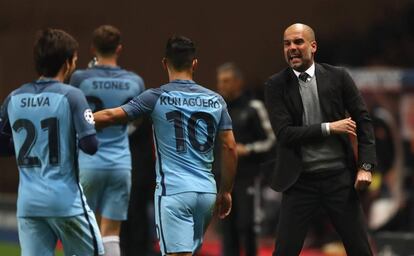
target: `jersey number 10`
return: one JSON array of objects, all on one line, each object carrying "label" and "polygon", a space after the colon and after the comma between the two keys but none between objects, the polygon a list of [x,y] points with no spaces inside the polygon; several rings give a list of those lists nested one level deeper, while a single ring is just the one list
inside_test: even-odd
[{"label": "jersey number 10", "polygon": [[[201,153],[205,153],[211,150],[213,146],[214,142],[215,129],[214,125],[214,121],[213,117],[209,114],[204,112],[194,112],[187,121],[187,128],[189,140],[192,147],[196,150]],[[166,113],[167,120],[174,123],[175,134],[176,144],[176,152],[181,153],[186,152],[186,148],[185,127],[183,113],[177,110]],[[207,134],[207,138],[205,142],[201,143],[197,140],[197,136],[196,129],[199,124],[199,121],[203,121],[206,125]]]}]

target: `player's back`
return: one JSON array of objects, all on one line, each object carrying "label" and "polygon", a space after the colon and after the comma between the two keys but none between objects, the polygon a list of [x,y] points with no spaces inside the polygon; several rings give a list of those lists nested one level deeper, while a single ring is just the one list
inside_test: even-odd
[{"label": "player's back", "polygon": [[[144,84],[142,78],[133,73],[117,67],[98,65],[88,69],[76,71],[71,78],[71,85],[77,87],[83,91],[94,113],[95,112],[107,108],[117,107],[126,103],[134,97],[140,94],[144,89]],[[81,152],[79,158],[79,164],[81,169],[97,169],[101,170],[124,169],[131,169],[131,160],[127,135],[127,130],[125,125],[119,125],[106,128],[97,133],[100,145],[97,153],[92,156]]]},{"label": "player's back", "polygon": [[231,129],[231,121],[228,115],[226,105],[221,96],[214,92],[201,86],[190,80],[175,80],[155,90],[159,95],[151,115],[154,125],[154,133],[157,149],[157,193],[167,195],[190,191],[199,192],[216,193],[216,187],[212,167],[214,159],[214,143],[219,130]]},{"label": "player's back", "polygon": [[[76,136],[82,137],[96,133],[92,125],[87,129],[79,129],[79,119],[85,119],[92,124],[91,111],[86,110],[78,117],[74,116],[75,109],[82,107],[78,103],[79,97],[84,97],[81,92],[77,89],[54,80],[39,80],[35,82],[26,84],[11,93],[8,98],[6,104],[8,116],[13,136],[18,167],[20,172],[20,179],[18,196],[18,216],[72,216],[83,213],[81,198],[82,194],[77,179],[76,154]],[[78,130],[82,132],[77,134]]]}]

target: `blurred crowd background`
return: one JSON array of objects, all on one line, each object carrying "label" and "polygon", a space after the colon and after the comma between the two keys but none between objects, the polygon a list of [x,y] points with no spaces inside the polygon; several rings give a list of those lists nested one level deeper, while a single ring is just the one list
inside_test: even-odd
[{"label": "blurred crowd background", "polygon": [[[23,83],[36,79],[32,58],[32,46],[35,33],[40,28],[51,27],[64,29],[75,37],[80,43],[78,67],[85,68],[92,57],[89,47],[93,29],[103,24],[113,24],[121,30],[124,50],[120,60],[121,66],[137,73],[143,77],[147,88],[156,87],[167,82],[168,78],[161,65],[166,39],[174,33],[191,37],[198,45],[199,66],[195,78],[197,82],[213,90],[217,90],[217,68],[224,63],[233,62],[241,74],[243,95],[259,100],[263,98],[263,83],[269,76],[285,67],[282,50],[282,31],[292,23],[299,22],[307,24],[315,29],[318,45],[316,61],[347,67],[364,97],[373,119],[379,163],[370,189],[361,194],[373,243],[379,255],[410,255],[414,250],[414,31],[414,0],[342,1],[238,1],[116,1],[86,1],[74,0],[67,2],[45,0],[31,1],[0,1],[0,100],[3,101],[8,94]],[[150,120],[145,120],[139,129],[130,136],[134,167],[132,192],[128,222],[122,226],[122,244],[125,255],[142,255],[135,252],[144,250],[147,255],[157,255],[153,222],[152,202],[155,176],[154,169],[154,160]],[[251,180],[245,187],[253,197],[253,223],[249,223],[261,246],[272,248],[277,219],[280,195],[270,189],[268,185],[271,169],[264,164],[277,153],[270,148],[252,168]],[[0,240],[16,241],[14,216],[18,179],[18,173],[14,158],[1,158],[0,166]],[[313,223],[304,247],[328,251],[327,246],[339,240],[323,214]],[[214,223],[206,237],[207,243],[201,255],[221,255],[219,249],[223,231],[221,223]]]}]

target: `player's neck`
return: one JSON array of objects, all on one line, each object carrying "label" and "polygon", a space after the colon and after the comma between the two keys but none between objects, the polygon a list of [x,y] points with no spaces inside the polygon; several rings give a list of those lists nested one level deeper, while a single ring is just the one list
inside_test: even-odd
[{"label": "player's neck", "polygon": [[170,82],[176,80],[193,80],[193,75],[191,71],[173,71],[169,70],[168,74],[169,76],[169,80]]},{"label": "player's neck", "polygon": [[39,79],[50,79],[58,81],[62,83],[64,82],[66,77],[65,73],[61,70],[60,70],[56,76],[52,77],[40,76]]},{"label": "player's neck", "polygon": [[118,66],[117,63],[117,58],[115,57],[107,57],[97,56],[97,65],[111,66],[114,67]]}]

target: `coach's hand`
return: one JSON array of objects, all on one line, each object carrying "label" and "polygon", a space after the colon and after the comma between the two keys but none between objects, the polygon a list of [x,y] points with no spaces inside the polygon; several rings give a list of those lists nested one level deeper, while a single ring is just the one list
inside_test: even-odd
[{"label": "coach's hand", "polygon": [[371,183],[372,179],[372,175],[370,171],[366,171],[362,169],[358,169],[356,180],[354,186],[356,190],[363,190],[367,188]]},{"label": "coach's hand", "polygon": [[232,200],[231,193],[229,192],[222,192],[224,193],[219,193],[217,196],[214,211],[214,215],[220,217],[218,218],[223,219],[229,215],[231,211],[232,204]]},{"label": "coach's hand", "polygon": [[329,123],[329,128],[331,133],[344,134],[350,134],[354,136],[356,136],[356,123],[350,117],[344,119]]}]

